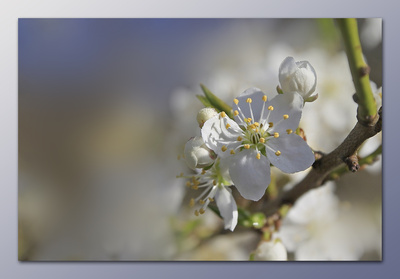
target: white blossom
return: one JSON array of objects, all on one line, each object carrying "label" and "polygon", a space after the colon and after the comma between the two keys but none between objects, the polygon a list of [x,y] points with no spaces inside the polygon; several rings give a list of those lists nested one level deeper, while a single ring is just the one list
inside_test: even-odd
[{"label": "white blossom", "polygon": [[206,107],[207,108],[203,108],[198,112],[197,117],[197,121],[199,124],[200,128],[202,128],[202,127],[207,120],[213,117],[219,113],[214,108]]},{"label": "white blossom", "polygon": [[307,169],[314,161],[313,153],[305,141],[294,132],[298,126],[300,120],[303,101],[299,95],[290,93],[278,95],[268,102],[266,94],[256,88],[250,88],[244,92],[234,101],[233,108],[235,121],[226,116],[224,112],[206,121],[201,131],[205,144],[227,162],[230,175],[234,184],[244,198],[252,200],[259,200],[264,194],[270,182],[270,163],[286,173],[293,173]]},{"label": "white blossom", "polygon": [[200,137],[193,137],[186,143],[184,151],[185,160],[187,164],[190,168],[194,170],[196,168],[201,168],[209,166],[213,163],[216,158],[216,154],[205,145],[203,139]]},{"label": "white blossom", "polygon": [[281,239],[276,238],[276,239],[269,241],[262,241],[254,252],[253,255],[253,259],[256,261],[286,261],[287,259],[287,251],[285,247],[280,240]]},{"label": "white blossom", "polygon": [[317,79],[316,73],[312,65],[307,61],[302,61],[296,62],[293,57],[286,57],[279,67],[279,80],[283,93],[296,92],[302,96],[304,100],[307,100],[316,89]]}]

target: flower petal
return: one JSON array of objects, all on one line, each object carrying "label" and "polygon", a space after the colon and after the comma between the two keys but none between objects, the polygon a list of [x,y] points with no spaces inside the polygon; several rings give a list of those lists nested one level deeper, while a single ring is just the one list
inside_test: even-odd
[{"label": "flower petal", "polygon": [[[264,103],[263,98],[266,94],[259,89],[254,87],[255,88],[250,88],[244,91],[240,96],[236,98],[239,102],[236,106],[235,101],[232,106],[233,110],[238,110],[239,114],[238,116],[235,116],[235,121],[241,125],[246,126],[243,120],[243,114],[245,118],[252,118],[254,122],[259,122],[261,113]],[[248,98],[252,99],[251,104],[247,102]],[[251,111],[250,109],[251,106]]]},{"label": "flower petal", "polygon": [[235,201],[231,193],[227,188],[228,187],[222,187],[217,190],[215,197],[216,202],[221,215],[223,217],[225,226],[224,227],[225,229],[229,229],[233,231],[237,224],[238,219],[238,215],[237,206]]},{"label": "flower petal", "polygon": [[[301,137],[296,134],[292,134],[288,135],[284,135],[277,138],[273,138],[266,142],[266,150],[267,156],[271,163],[278,168],[284,172],[288,173],[292,173],[305,170],[313,164],[315,160],[313,152],[307,144]],[[280,151],[280,155],[278,157],[275,153],[276,151]]]},{"label": "flower petal", "polygon": [[[268,123],[272,122],[273,126],[267,131],[271,133],[277,132],[280,133],[285,133],[289,129],[295,131],[299,124],[302,113],[303,104],[303,100],[299,94],[295,93],[286,93],[275,96],[270,102],[268,102],[267,106],[272,106],[273,110],[268,113],[264,113],[263,123]],[[286,120],[283,115],[287,115],[288,117]]]},{"label": "flower petal", "polygon": [[232,159],[229,169],[230,175],[234,184],[240,193],[244,198],[256,201],[260,199],[264,194],[270,182],[270,163],[267,158],[263,156],[259,159],[256,158],[257,152],[253,149],[246,150],[244,149],[236,154]]},{"label": "flower petal", "polygon": [[[234,149],[241,144],[237,140],[237,136],[242,135],[242,131],[236,122],[227,117],[222,117],[218,115],[210,119],[205,122],[201,130],[202,137],[206,145],[220,156],[225,157],[230,155],[229,151],[226,150]],[[222,150],[223,146],[227,148],[225,151]],[[229,124],[229,128],[227,128],[227,124]]]}]

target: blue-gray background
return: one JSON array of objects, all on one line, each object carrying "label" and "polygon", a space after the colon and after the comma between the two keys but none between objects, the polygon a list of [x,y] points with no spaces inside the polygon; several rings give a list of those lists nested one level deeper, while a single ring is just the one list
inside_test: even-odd
[{"label": "blue-gray background", "polygon": [[[1,70],[1,83],[4,89],[1,99],[1,126],[3,130],[1,142],[1,174],[3,189],[0,202],[2,218],[1,272],[7,274],[5,278],[41,277],[48,278],[94,277],[98,278],[139,276],[148,278],[189,276],[193,278],[201,278],[218,272],[222,275],[240,278],[244,276],[273,276],[278,278],[295,277],[307,278],[313,277],[336,278],[340,276],[347,278],[375,278],[391,272],[395,272],[398,247],[397,238],[399,232],[397,199],[399,192],[396,186],[396,158],[399,152],[395,145],[398,134],[396,113],[399,97],[395,92],[398,58],[396,52],[400,43],[395,40],[396,28],[399,23],[395,13],[396,9],[389,4],[376,7],[374,3],[349,3],[345,1],[335,1],[335,3],[317,3],[317,1],[299,1],[292,4],[293,9],[287,10],[288,4],[264,4],[260,1],[249,1],[244,5],[239,4],[228,7],[223,4],[212,4],[202,0],[202,6],[179,6],[179,1],[172,2],[169,10],[162,7],[163,14],[154,13],[151,1],[138,9],[135,2],[131,3],[132,14],[125,12],[117,13],[118,7],[110,8],[102,3],[95,8],[87,3],[80,5],[80,10],[76,11],[72,2],[64,5],[34,5],[24,1],[17,2],[13,6],[3,9],[1,31],[4,35],[1,56],[2,65]],[[116,16],[134,17],[141,16],[163,16],[180,17],[184,16],[279,17],[339,16],[384,17],[384,76],[385,98],[384,127],[393,127],[393,129],[384,128],[384,152],[383,161],[384,183],[384,246],[382,263],[275,263],[256,264],[234,263],[105,263],[46,264],[17,263],[17,217],[16,212],[17,204],[17,124],[16,112],[17,106],[16,57],[16,31],[17,17],[42,16],[54,17],[77,16],[85,16],[82,11],[93,16],[103,17]],[[100,12],[96,14],[92,12],[97,8]],[[311,11],[319,14],[310,14]],[[391,184],[391,188],[385,186]]]}]

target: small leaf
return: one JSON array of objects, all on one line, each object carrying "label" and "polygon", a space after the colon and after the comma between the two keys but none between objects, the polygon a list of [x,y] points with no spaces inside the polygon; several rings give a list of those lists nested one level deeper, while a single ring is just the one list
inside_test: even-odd
[{"label": "small leaf", "polygon": [[196,96],[205,107],[212,107],[212,106],[206,97],[200,95],[196,95]]},{"label": "small leaf", "polygon": [[201,87],[205,95],[211,106],[212,107],[214,107],[219,112],[223,111],[231,118],[233,118],[232,112],[232,108],[219,98],[215,95],[206,87],[202,84],[200,84]]}]

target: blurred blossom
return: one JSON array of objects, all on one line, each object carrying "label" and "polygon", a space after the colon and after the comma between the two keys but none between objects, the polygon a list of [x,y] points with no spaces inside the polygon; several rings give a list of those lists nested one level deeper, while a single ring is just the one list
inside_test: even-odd
[{"label": "blurred blossom", "polygon": [[285,247],[280,240],[281,239],[273,239],[275,240],[261,242],[253,254],[254,254],[254,260],[257,261],[286,261],[287,259],[287,252]]}]

